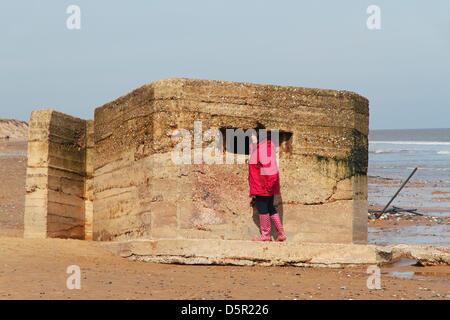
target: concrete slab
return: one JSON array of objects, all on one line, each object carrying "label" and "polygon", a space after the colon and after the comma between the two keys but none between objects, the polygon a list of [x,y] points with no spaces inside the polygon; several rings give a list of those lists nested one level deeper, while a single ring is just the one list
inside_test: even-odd
[{"label": "concrete slab", "polygon": [[317,266],[339,266],[343,264],[375,264],[387,261],[392,257],[390,250],[379,252],[378,247],[370,245],[342,244],[296,244],[273,242],[257,242],[241,240],[166,239],[158,240],[138,240],[119,242],[99,242],[98,245],[124,257],[137,260],[167,263],[195,264],[246,265],[259,265],[272,266],[276,265]]},{"label": "concrete slab", "polygon": [[426,265],[439,264],[450,265],[450,248],[443,248],[428,246],[416,246],[406,245],[384,246],[349,244],[307,244],[271,242],[257,242],[241,240],[182,239],[161,239],[157,240],[136,240],[113,242],[98,242],[97,245],[123,257],[133,260],[163,263],[192,264],[241,265],[283,266],[287,265],[305,267],[337,267],[375,264],[379,265],[392,263],[404,256],[418,260],[418,262]]}]

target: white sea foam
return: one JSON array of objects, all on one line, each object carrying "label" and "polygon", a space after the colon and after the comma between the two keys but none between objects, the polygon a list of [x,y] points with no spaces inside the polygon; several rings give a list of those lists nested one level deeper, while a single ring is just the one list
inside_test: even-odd
[{"label": "white sea foam", "polygon": [[[443,168],[435,167],[437,168],[429,167],[418,167],[419,170],[423,170],[438,171],[450,171],[450,168]],[[410,169],[411,170],[415,168],[411,167],[407,167],[407,169]]]},{"label": "white sea foam", "polygon": [[380,154],[389,153],[396,153],[407,152],[411,150],[407,150],[401,149],[403,150],[395,149],[376,149],[374,150],[369,150],[370,153]]},{"label": "white sea foam", "polygon": [[383,153],[392,153],[395,151],[388,149],[377,149],[379,150],[375,150],[374,153],[378,154]]},{"label": "white sea foam", "polygon": [[450,150],[441,150],[443,151],[438,151],[437,154],[446,155],[450,155]]},{"label": "white sea foam", "polygon": [[[411,170],[415,169],[415,167],[411,167],[407,166],[408,167],[402,166],[380,166],[372,165],[371,168],[376,169],[402,169]],[[435,171],[450,171],[450,168],[442,167],[420,167],[419,165],[418,169],[420,170]]]},{"label": "white sea foam", "polygon": [[450,145],[450,142],[434,141],[369,141],[369,144],[385,144],[404,145]]}]

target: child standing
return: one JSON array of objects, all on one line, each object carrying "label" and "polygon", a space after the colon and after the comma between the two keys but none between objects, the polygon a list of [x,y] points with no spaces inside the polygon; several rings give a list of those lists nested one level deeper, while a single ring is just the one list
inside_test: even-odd
[{"label": "child standing", "polygon": [[273,222],[277,230],[278,235],[276,241],[285,241],[286,239],[279,215],[274,206],[274,195],[280,193],[279,174],[276,159],[276,152],[275,147],[271,140],[260,135],[260,130],[265,130],[264,126],[258,123],[258,125],[255,129],[256,132],[251,137],[249,164],[249,176],[248,178],[250,190],[250,195],[254,200],[254,204],[257,209],[259,214],[261,234],[258,238],[252,239],[254,241],[270,241],[271,220]]}]

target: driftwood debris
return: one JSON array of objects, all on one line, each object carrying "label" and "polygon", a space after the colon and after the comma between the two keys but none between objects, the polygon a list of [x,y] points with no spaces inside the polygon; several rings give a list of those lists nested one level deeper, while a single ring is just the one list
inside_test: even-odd
[{"label": "driftwood debris", "polygon": [[[390,208],[384,211],[384,213],[396,214],[400,214],[403,212],[412,213],[418,215],[423,216],[423,214],[418,212],[417,213],[417,209],[409,209],[401,208],[394,206],[391,207],[393,208]],[[368,212],[374,214],[382,212],[382,210],[375,210],[369,209]]]}]

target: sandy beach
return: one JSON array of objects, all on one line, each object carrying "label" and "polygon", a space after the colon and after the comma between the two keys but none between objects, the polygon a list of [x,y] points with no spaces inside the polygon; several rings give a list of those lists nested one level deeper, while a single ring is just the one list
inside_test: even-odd
[{"label": "sandy beach", "polygon": [[[0,299],[232,299],[450,299],[450,266],[412,266],[414,261],[403,260],[393,265],[381,267],[381,290],[371,290],[367,288],[367,266],[336,268],[264,267],[246,267],[201,265],[193,266],[149,263],[127,260],[104,250],[91,241],[52,239],[35,240],[22,238],[25,175],[26,171],[26,142],[12,141],[0,143],[0,166],[2,181],[0,188]],[[388,214],[386,219],[369,222],[369,228],[379,228],[399,230],[407,226],[437,226],[449,223],[448,218],[439,220],[427,217],[412,216],[399,218]],[[80,265],[82,276],[81,290],[66,289],[67,269],[69,265]],[[369,179],[370,184],[377,182]]]},{"label": "sandy beach", "polygon": [[27,159],[26,157],[27,147],[27,143],[22,141],[0,141],[0,175],[1,179],[0,190],[0,236],[8,236],[21,237],[23,234],[23,219],[25,195],[25,183]]},{"label": "sandy beach", "polygon": [[[442,299],[450,299],[450,268],[446,266],[433,266],[427,267],[409,266],[381,267],[381,290],[369,290],[366,284],[368,276],[366,267],[332,269],[326,268],[274,267],[252,267],[158,264],[147,262],[131,261],[112,254],[96,246],[90,241],[51,239],[35,240],[15,238],[0,238],[0,256],[1,260],[0,279],[0,299],[196,299],[256,299],[260,300],[275,299]],[[69,276],[65,271],[69,265],[78,265],[81,270],[81,290],[67,290],[66,281]]]}]

